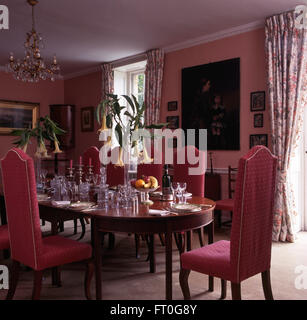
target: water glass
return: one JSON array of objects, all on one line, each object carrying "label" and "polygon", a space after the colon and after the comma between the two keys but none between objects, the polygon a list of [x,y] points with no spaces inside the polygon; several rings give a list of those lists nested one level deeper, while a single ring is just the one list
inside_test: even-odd
[{"label": "water glass", "polygon": [[179,189],[179,183],[177,182],[172,182],[171,184],[171,188],[173,195],[173,202],[176,203],[176,196],[178,195]]},{"label": "water glass", "polygon": [[179,185],[179,191],[181,198],[180,202],[182,203],[186,203],[186,196],[185,198],[184,194],[186,190],[187,184],[184,182],[180,182]]},{"label": "water glass", "polygon": [[98,191],[97,199],[98,209],[108,209],[109,205],[109,191],[107,187],[100,187]]},{"label": "water glass", "polygon": [[80,201],[83,201],[88,202],[89,200],[89,196],[90,184],[86,182],[79,184],[79,193]]}]

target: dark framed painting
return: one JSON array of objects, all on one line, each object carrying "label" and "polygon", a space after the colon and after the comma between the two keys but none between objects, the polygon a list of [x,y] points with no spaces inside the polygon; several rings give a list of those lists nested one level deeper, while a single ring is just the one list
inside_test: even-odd
[{"label": "dark framed painting", "polygon": [[170,129],[174,129],[172,130],[179,128],[179,116],[167,116],[166,121],[168,124],[168,126],[166,126]]},{"label": "dark framed painting", "polygon": [[259,114],[254,114],[254,127],[257,128],[262,128],[263,126],[263,114],[261,113],[257,113]]},{"label": "dark framed painting", "polygon": [[199,147],[198,140],[197,129],[207,129],[207,150],[240,150],[240,57],[234,59],[211,63],[182,69],[182,127],[184,130],[191,129],[196,129],[196,147]]},{"label": "dark framed painting", "polygon": [[22,102],[14,101],[0,100],[0,134],[10,135],[11,131],[16,129],[33,128],[35,127],[39,114],[39,109],[40,103],[34,103]]},{"label": "dark framed painting", "polygon": [[267,147],[268,147],[268,135],[266,134],[253,134],[255,135],[250,135],[250,148],[251,148],[257,145],[263,145]]},{"label": "dark framed painting", "polygon": [[177,101],[171,101],[169,102],[168,103],[168,111],[176,111],[178,109],[178,105]]},{"label": "dark framed painting", "polygon": [[84,107],[82,108],[81,109],[81,131],[84,132],[90,132],[94,130],[94,107]]},{"label": "dark framed painting", "polygon": [[256,92],[252,92],[250,98],[250,109],[252,112],[255,111],[264,111],[265,109],[265,91],[258,91]]}]

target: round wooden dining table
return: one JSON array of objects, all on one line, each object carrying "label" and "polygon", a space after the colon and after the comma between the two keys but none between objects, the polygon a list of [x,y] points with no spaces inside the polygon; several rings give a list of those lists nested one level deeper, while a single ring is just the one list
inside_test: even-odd
[{"label": "round wooden dining table", "polygon": [[[206,226],[208,226],[209,238],[209,243],[213,242],[213,211],[215,206],[215,202],[207,198],[197,197],[193,197],[188,200],[189,203],[201,205],[202,210],[197,212],[175,213],[171,212],[163,216],[157,215],[152,215],[150,210],[168,210],[169,206],[169,202],[161,201],[154,201],[153,205],[149,206],[140,204],[134,208],[124,209],[92,210],[86,213],[92,220],[92,232],[96,270],[96,299],[102,299],[102,288],[101,284],[102,278],[102,259],[101,250],[102,232],[118,232],[155,235],[156,234],[165,234],[165,270],[166,274],[165,281],[165,296],[167,300],[172,300],[172,237],[173,233],[177,233],[186,232]],[[153,242],[150,249],[154,250]]]}]

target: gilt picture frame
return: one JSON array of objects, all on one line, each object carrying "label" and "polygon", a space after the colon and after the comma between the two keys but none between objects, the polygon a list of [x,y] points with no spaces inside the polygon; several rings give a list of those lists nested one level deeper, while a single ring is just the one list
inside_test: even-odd
[{"label": "gilt picture frame", "polygon": [[81,108],[81,131],[84,132],[90,132],[94,131],[94,107],[90,106],[91,107],[85,107]]},{"label": "gilt picture frame", "polygon": [[17,129],[34,128],[36,125],[37,120],[39,116],[39,112],[40,104],[38,103],[23,102],[15,101],[4,100],[0,100],[0,135],[10,135],[12,131]]}]

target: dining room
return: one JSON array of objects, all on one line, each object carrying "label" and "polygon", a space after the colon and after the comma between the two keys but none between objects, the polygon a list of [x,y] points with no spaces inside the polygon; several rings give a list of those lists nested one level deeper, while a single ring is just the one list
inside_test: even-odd
[{"label": "dining room", "polygon": [[[307,163],[306,159],[307,105],[307,7],[296,0],[258,1],[251,0],[243,6],[241,1],[162,0],[150,1],[88,1],[0,0],[0,181],[0,300],[73,300],[132,301],[141,305],[142,301],[170,300],[194,300],[191,306],[214,300],[307,300]],[[128,310],[143,318],[145,309],[121,309],[120,304],[111,303],[109,315],[125,315]],[[188,311],[190,316],[202,309],[156,309],[156,315]]]}]

